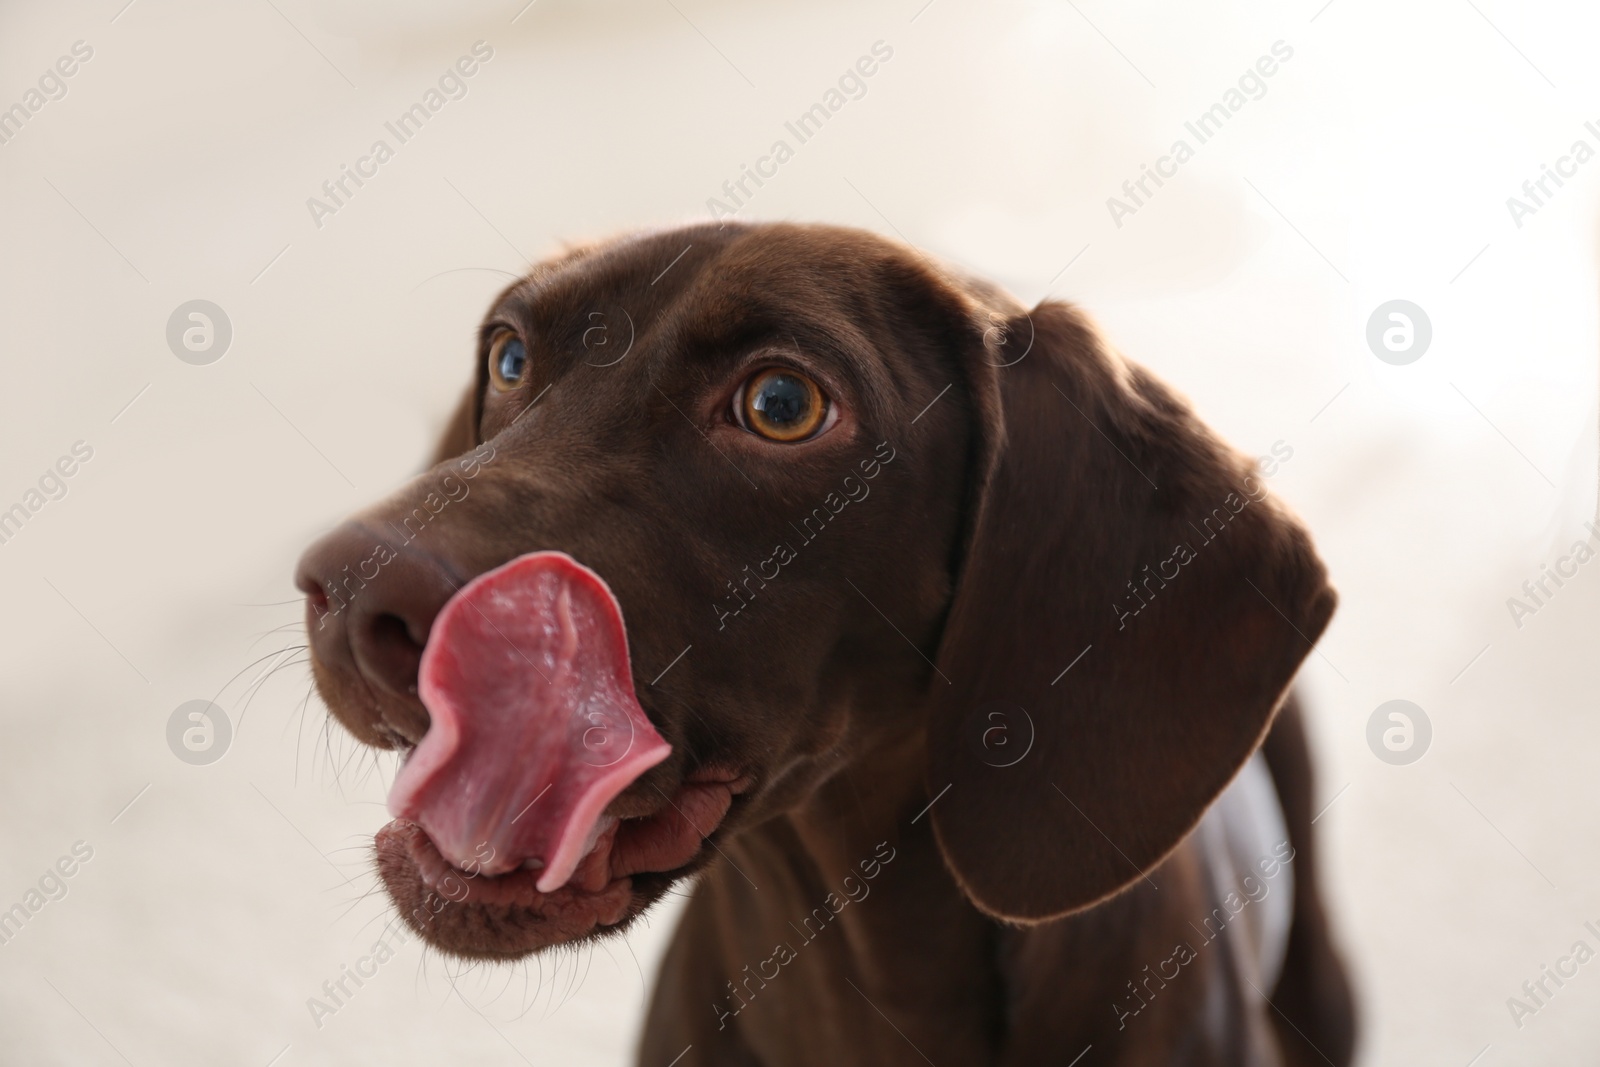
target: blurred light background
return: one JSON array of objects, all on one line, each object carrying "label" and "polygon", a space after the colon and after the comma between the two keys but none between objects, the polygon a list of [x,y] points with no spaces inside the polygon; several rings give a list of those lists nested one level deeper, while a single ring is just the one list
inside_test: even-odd
[{"label": "blurred light background", "polygon": [[[39,1064],[623,1063],[676,908],[664,907],[628,939],[510,967],[458,969],[410,942],[320,1027],[305,1002],[371,949],[389,914],[366,861],[393,768],[328,731],[303,667],[275,654],[298,643],[292,561],[314,535],[415,472],[469,372],[477,317],[508,277],[567,241],[699,219],[781,137],[796,151],[739,209],[739,218],[833,221],[896,236],[1002,282],[1028,302],[1050,295],[1083,304],[1119,347],[1187,393],[1210,424],[1251,454],[1293,449],[1270,484],[1309,521],[1343,598],[1338,616],[1302,675],[1313,702],[1328,891],[1364,1006],[1366,1064],[1579,1064],[1600,1050],[1600,965],[1591,965],[1519,1027],[1506,1002],[1599,922],[1600,562],[1588,563],[1517,618],[1507,603],[1591,532],[1596,488],[1596,205],[1600,158],[1524,193],[1580,141],[1600,149],[1600,13],[1587,4],[1498,0],[1218,0],[1196,5],[1055,0],[734,3],[724,0],[98,1],[0,5],[0,109],[20,104],[0,144],[0,506],[30,509],[1,547],[0,910],[25,899],[62,857],[93,850],[0,952],[0,1062]],[[168,748],[168,718],[187,700],[215,700],[233,727],[224,759],[192,766]],[[1368,718],[1393,698],[1422,707],[1433,729],[1425,757],[1391,766],[1367,746]],[[168,317],[197,298],[221,307],[233,334],[221,359],[194,366],[168,347]],[[1432,342],[1405,365],[1380,360],[1366,340],[1374,309],[1399,298],[1424,310]],[[784,130],[878,43],[892,54],[804,145]],[[386,129],[479,42],[493,53],[403,146]],[[396,151],[330,215],[306,205],[381,138]],[[1186,129],[1276,49],[1278,62],[1204,145]],[[1135,202],[1123,192],[1182,138],[1194,155]],[[46,475],[77,444],[93,453],[58,483]]]}]

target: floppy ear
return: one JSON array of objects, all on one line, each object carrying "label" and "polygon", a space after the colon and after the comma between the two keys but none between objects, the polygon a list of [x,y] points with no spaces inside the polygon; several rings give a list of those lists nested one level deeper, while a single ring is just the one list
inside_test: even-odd
[{"label": "floppy ear", "polygon": [[933,797],[932,822],[947,864],[975,905],[999,919],[1037,922],[1085,908],[1119,891],[1161,861],[1191,829],[1261,741],[1293,675],[1333,613],[1336,598],[1303,528],[1267,493],[1253,464],[1218,441],[1176,396],[1145,372],[1104,349],[1094,334],[1066,304],[1044,304],[972,346],[966,365],[978,440],[968,544],[937,660],[940,676],[933,679],[926,785]]},{"label": "floppy ear", "polygon": [[430,467],[463,454],[478,444],[477,435],[478,416],[477,407],[477,388],[469,386],[449,418],[429,461]]}]

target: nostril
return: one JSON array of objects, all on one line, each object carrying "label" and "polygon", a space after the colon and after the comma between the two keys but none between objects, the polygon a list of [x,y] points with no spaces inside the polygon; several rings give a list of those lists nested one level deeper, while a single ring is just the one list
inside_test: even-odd
[{"label": "nostril", "polygon": [[426,645],[431,624],[431,619],[413,618],[408,615],[391,613],[384,616],[387,621],[386,625],[399,632],[393,639],[398,641],[402,640],[415,647],[419,655],[421,651]]},{"label": "nostril", "polygon": [[405,619],[393,613],[379,613],[370,619],[360,653],[366,667],[384,687],[396,692],[415,694],[424,642],[413,637],[413,628]]},{"label": "nostril", "polygon": [[371,624],[375,640],[380,643],[408,646],[420,655],[424,643],[416,639],[409,624],[400,616],[390,613],[384,613],[374,617]]},{"label": "nostril", "polygon": [[329,598],[323,582],[314,572],[310,562],[310,553],[301,560],[294,577],[294,585],[305,594],[308,605],[319,618],[326,614],[329,606]]}]

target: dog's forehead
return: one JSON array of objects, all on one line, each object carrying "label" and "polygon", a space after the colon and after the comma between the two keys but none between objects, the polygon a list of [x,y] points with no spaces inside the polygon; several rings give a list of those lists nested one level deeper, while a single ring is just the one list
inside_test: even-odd
[{"label": "dog's forehead", "polygon": [[502,295],[490,317],[511,317],[554,331],[622,310],[639,326],[670,318],[695,332],[736,331],[762,322],[851,319],[867,304],[894,298],[894,279],[902,281],[918,270],[906,250],[874,235],[828,227],[781,224],[739,224],[720,227],[709,225],[619,238],[602,244],[580,247],[543,263]]}]

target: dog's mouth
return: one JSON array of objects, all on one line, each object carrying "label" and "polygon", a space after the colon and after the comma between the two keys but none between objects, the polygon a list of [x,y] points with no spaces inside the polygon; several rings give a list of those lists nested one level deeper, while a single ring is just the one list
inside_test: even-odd
[{"label": "dog's mouth", "polygon": [[713,831],[726,813],[739,782],[716,781],[684,785],[658,815],[636,818],[604,817],[604,827],[567,882],[548,892],[539,890],[539,869],[517,869],[497,876],[459,868],[447,861],[423,827],[406,819],[396,819],[377,832],[377,867],[404,921],[434,945],[458,956],[477,959],[515,959],[551,946],[571,942],[618,927],[644,911],[674,881],[690,871],[703,856],[703,836]]},{"label": "dog's mouth", "polygon": [[634,881],[665,885],[671,878],[652,877],[690,867],[744,784],[733,771],[702,768],[672,790],[624,791],[672,752],[635,698],[620,607],[601,578],[562,552],[535,552],[481,575],[458,591],[434,621],[420,666],[418,691],[432,722],[395,781],[387,804],[395,819],[377,835],[378,868],[406,922],[447,952],[474,957],[515,957],[619,924],[648,905]]}]

